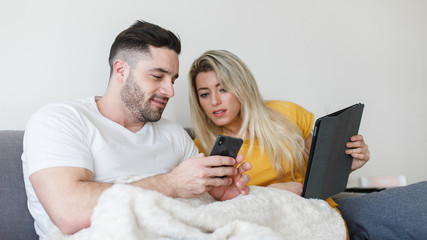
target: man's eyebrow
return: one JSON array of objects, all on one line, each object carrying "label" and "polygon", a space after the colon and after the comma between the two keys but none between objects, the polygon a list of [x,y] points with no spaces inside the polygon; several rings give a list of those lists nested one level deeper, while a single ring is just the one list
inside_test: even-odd
[{"label": "man's eyebrow", "polygon": [[[151,68],[153,69],[149,69],[149,71],[160,72],[168,74],[170,74],[170,72],[165,69],[161,68]],[[177,74],[173,77],[178,78],[179,76],[179,74]]]}]

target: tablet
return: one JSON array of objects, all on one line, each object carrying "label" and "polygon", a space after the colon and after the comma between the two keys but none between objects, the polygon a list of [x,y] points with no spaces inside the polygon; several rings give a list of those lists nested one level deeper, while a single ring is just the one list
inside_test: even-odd
[{"label": "tablet", "polygon": [[304,184],[302,196],[306,198],[311,198],[326,199],[336,194],[345,190],[347,185],[349,175],[351,170],[352,156],[345,154],[346,147],[346,143],[350,141],[351,136],[357,135],[359,128],[364,107],[364,104],[359,103],[317,119],[314,127],[311,147],[308,160]]}]

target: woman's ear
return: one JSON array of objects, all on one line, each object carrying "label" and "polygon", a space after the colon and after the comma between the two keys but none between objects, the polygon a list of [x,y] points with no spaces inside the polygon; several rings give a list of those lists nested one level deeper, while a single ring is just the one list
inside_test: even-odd
[{"label": "woman's ear", "polygon": [[127,78],[129,71],[129,66],[125,61],[121,59],[118,59],[114,61],[113,66],[113,79],[119,82],[120,83],[124,83],[125,79],[127,79]]}]

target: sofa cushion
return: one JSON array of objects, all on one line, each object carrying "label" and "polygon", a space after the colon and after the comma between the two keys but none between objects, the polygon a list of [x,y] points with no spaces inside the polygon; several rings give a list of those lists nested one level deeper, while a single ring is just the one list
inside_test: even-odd
[{"label": "sofa cushion", "polygon": [[27,208],[27,198],[24,186],[21,157],[22,153],[22,143],[24,131],[2,130],[0,132],[0,216],[0,239],[12,239],[16,240],[23,239],[27,240],[38,239],[34,229],[34,221]]},{"label": "sofa cushion", "polygon": [[339,209],[348,226],[350,238],[355,240],[362,239],[426,239],[427,233],[427,203],[426,199],[427,193],[427,181],[425,181],[402,187],[391,188],[378,192],[370,193],[362,196],[338,199]]}]

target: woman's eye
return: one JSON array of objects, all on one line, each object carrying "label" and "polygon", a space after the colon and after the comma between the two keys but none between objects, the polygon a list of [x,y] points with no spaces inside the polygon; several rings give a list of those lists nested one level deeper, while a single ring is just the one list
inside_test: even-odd
[{"label": "woman's eye", "polygon": [[227,90],[223,89],[218,90],[221,92],[227,92]]},{"label": "woman's eye", "polygon": [[199,97],[204,98],[208,96],[208,93],[203,93],[199,95],[201,96]]},{"label": "woman's eye", "polygon": [[151,75],[155,78],[158,79],[162,78],[162,76],[156,75]]}]

